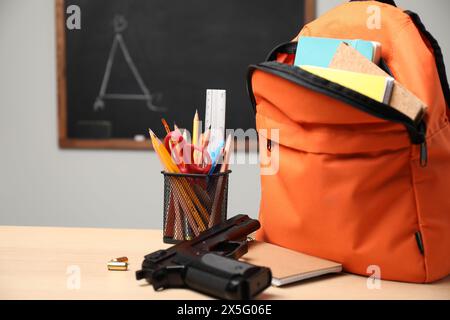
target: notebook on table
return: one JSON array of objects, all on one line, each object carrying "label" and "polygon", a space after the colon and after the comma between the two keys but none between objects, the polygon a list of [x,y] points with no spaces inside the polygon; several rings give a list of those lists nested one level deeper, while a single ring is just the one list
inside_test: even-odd
[{"label": "notebook on table", "polygon": [[272,286],[281,286],[331,273],[338,273],[342,271],[342,265],[338,263],[301,253],[268,243],[256,241],[249,242],[249,251],[241,260],[255,265],[259,265],[269,267],[272,272]]}]

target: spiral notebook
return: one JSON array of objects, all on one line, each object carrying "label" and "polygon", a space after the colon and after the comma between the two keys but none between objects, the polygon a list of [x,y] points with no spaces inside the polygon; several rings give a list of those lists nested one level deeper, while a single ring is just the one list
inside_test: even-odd
[{"label": "spiral notebook", "polygon": [[312,256],[301,253],[268,243],[256,241],[252,241],[249,245],[249,252],[240,260],[256,265],[265,266],[270,268],[272,272],[272,285],[277,287],[293,283],[299,281],[331,273],[338,273],[342,271],[342,265],[338,263]]}]

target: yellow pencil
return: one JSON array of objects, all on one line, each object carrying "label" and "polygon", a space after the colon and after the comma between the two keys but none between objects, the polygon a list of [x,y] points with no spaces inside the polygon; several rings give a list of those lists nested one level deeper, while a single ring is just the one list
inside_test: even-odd
[{"label": "yellow pencil", "polygon": [[192,141],[192,144],[195,146],[197,146],[198,142],[199,130],[199,121],[198,112],[197,109],[193,120]]},{"label": "yellow pencil", "polygon": [[[200,142],[199,137],[199,132],[200,130],[199,125],[199,121],[198,112],[197,109],[193,120],[192,140],[192,143],[194,146],[198,146]],[[198,152],[194,150],[193,155],[193,160],[195,164],[199,164],[199,154]]]},{"label": "yellow pencil", "polygon": [[161,142],[151,130],[150,131],[150,135],[153,147],[155,151],[159,156],[160,161],[163,167],[164,168],[170,173],[180,173],[179,169],[173,161],[170,155]]}]

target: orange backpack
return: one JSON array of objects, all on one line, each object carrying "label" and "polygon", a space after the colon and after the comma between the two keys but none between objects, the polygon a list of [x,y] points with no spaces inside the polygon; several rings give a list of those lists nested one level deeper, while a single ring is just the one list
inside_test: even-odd
[{"label": "orange backpack", "polygon": [[[260,144],[260,153],[277,154],[278,162],[274,172],[261,175],[261,188],[260,219],[262,226],[257,236],[261,240],[342,263],[346,271],[367,276],[379,267],[381,279],[424,283],[440,279],[450,274],[450,128],[448,120],[450,113],[450,93],[441,51],[436,41],[425,28],[416,14],[398,9],[392,1],[354,1],[339,6],[304,27],[298,35],[346,39],[361,39],[381,42],[382,46],[382,60],[395,79],[422,100],[429,107],[424,119],[419,124],[394,109],[351,90],[316,76],[293,65],[297,40],[278,46],[269,56],[266,62],[250,66],[248,77],[249,94],[256,112],[256,121]],[[382,24],[380,29],[367,28],[368,6],[379,6]]]}]

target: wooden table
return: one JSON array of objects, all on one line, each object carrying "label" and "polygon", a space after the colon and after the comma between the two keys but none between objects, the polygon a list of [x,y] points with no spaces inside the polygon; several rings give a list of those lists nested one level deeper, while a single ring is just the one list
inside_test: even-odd
[{"label": "wooden table", "polygon": [[[143,281],[139,282],[135,280],[135,270],[139,269],[144,255],[168,246],[162,243],[161,231],[150,230],[99,229],[28,227],[4,227],[0,228],[0,299],[204,299],[209,297],[188,290],[180,289],[173,289],[157,292]],[[258,297],[262,299],[438,299],[450,299],[450,277],[434,284],[422,285],[382,281],[380,289],[367,289],[367,278],[346,274],[339,274],[306,281],[283,288],[271,287]],[[130,259],[129,271],[108,271],[106,265],[110,258],[126,256]]]}]

